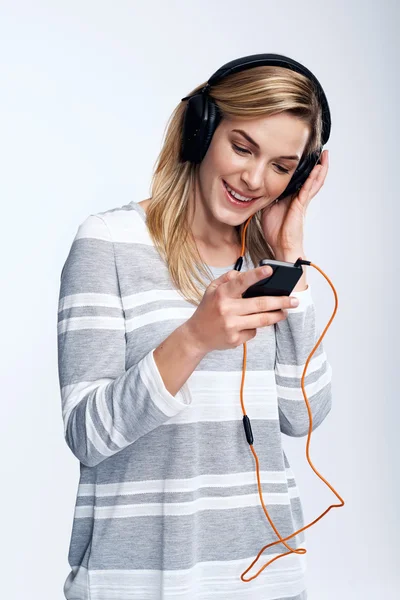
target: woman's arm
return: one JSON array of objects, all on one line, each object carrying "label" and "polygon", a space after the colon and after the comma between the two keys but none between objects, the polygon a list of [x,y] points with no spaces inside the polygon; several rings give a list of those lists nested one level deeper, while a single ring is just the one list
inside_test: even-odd
[{"label": "woman's arm", "polygon": [[90,215],[79,227],[61,273],[58,314],[58,366],[65,439],[73,454],[86,466],[95,466],[110,456],[122,450],[184,409],[192,400],[186,381],[203,356],[191,344],[185,328],[180,326],[157,348],[153,348],[135,364],[125,371],[125,319],[120,292],[112,239],[105,221],[100,216]]},{"label": "woman's arm", "polygon": [[[320,335],[317,331],[315,306],[312,299],[310,285],[307,289],[300,291],[293,291],[291,295],[296,296],[300,303],[296,308],[285,309],[287,313],[287,318],[274,324],[276,340],[276,351],[275,376],[277,387],[280,424],[281,431],[287,435],[296,437],[307,436],[309,428],[309,417],[301,385],[301,379],[306,361]],[[332,404],[332,370],[321,342],[309,362],[304,382],[305,390],[310,406],[313,420],[313,431],[319,426],[331,410]]]}]

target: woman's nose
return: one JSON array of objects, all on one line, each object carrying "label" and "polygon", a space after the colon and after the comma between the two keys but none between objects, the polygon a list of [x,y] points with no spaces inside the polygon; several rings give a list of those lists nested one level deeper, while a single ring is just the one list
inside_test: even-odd
[{"label": "woman's nose", "polygon": [[242,174],[242,180],[244,181],[249,192],[256,195],[258,191],[263,190],[264,183],[265,167],[261,164],[255,165],[251,168],[246,169]]}]

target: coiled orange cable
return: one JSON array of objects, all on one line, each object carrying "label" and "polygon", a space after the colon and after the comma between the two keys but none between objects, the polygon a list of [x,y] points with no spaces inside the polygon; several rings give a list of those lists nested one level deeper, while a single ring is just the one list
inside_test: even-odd
[{"label": "coiled orange cable", "polygon": [[[282,538],[272,521],[265,506],[263,499],[262,494],[259,470],[259,461],[252,443],[248,443],[255,459],[259,494],[261,503],[265,514],[269,522],[279,539],[275,542],[268,544],[261,549],[255,559],[241,575],[242,581],[248,582],[254,579],[270,564],[276,560],[291,553],[304,554],[308,551],[304,548],[292,549],[285,541],[310,527],[323,517],[331,508],[338,507],[343,507],[345,503],[341,497],[329,483],[316,469],[310,460],[309,449],[313,422],[311,409],[305,392],[304,381],[307,368],[313,354],[323,338],[333,319],[336,313],[338,304],[338,299],[336,291],[332,283],[326,274],[317,266],[310,262],[309,264],[318,270],[326,278],[332,289],[335,297],[335,309],[324,330],[310,354],[305,364],[301,380],[301,385],[309,416],[310,423],[307,440],[306,451],[307,460],[313,470],[326,484],[333,492],[341,502],[341,504],[332,504],[318,518],[289,536]],[[281,554],[272,559],[268,562],[253,576],[245,579],[244,576],[258,560],[262,553],[269,547],[281,542],[288,548],[289,552]],[[243,397],[243,390],[246,367],[247,347],[246,341],[243,344],[244,350],[240,398],[243,414],[248,423],[247,427],[250,427],[250,422],[246,414]],[[253,215],[246,222],[242,235],[242,243],[241,256],[244,257],[245,241],[245,235],[247,227]]]}]

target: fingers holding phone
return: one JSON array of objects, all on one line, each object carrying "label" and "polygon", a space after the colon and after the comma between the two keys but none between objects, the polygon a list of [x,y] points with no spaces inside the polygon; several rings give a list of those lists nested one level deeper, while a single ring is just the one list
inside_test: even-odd
[{"label": "fingers holding phone", "polygon": [[205,353],[215,350],[231,349],[243,344],[256,336],[257,328],[271,325],[286,318],[287,314],[284,309],[292,307],[291,300],[288,296],[256,296],[248,298],[243,298],[243,293],[251,286],[270,276],[274,272],[271,267],[260,266],[249,271],[241,272],[234,270],[229,271],[213,281],[207,288],[197,309],[186,323],[186,327],[194,342],[201,351]]}]

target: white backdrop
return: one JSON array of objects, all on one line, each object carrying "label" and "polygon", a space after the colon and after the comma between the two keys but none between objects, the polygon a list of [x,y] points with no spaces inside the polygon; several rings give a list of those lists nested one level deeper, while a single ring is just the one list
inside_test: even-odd
[{"label": "white backdrop", "polygon": [[[244,55],[266,52],[285,54],[306,65],[323,84],[331,110],[330,167],[324,187],[310,203],[306,218],[305,249],[307,258],[323,269],[337,289],[339,304],[337,315],[323,341],[333,370],[333,409],[324,423],[312,435],[310,451],[313,464],[347,502],[343,508],[332,510],[306,532],[309,600],[398,599],[399,569],[395,567],[399,531],[398,500],[398,404],[395,361],[399,354],[395,273],[399,273],[395,231],[399,222],[399,194],[395,184],[398,160],[398,55],[399,10],[396,1],[365,2],[361,0],[286,2],[223,0],[148,2],[83,0],[22,2],[0,1],[0,160],[2,312],[2,408],[0,421],[2,494],[1,597],[8,600],[63,600],[62,588],[69,571],[67,557],[80,466],[64,441],[57,371],[57,307],[61,269],[79,224],[90,214],[149,197],[151,172],[161,145],[167,120],[179,100],[226,62]],[[284,445],[298,482],[308,524],[338,499],[312,471],[305,457],[306,438],[284,438]],[[335,301],[330,287],[319,271],[307,266],[321,332],[332,313]]]}]

